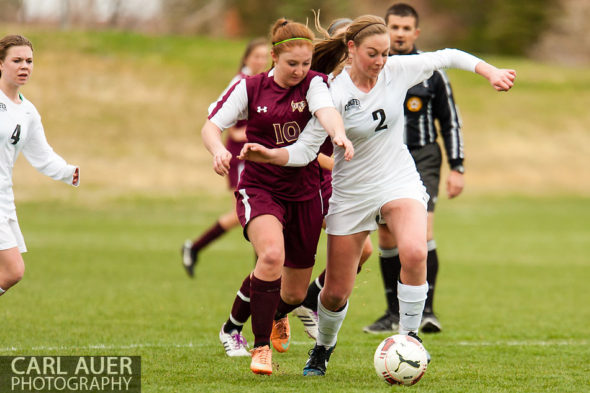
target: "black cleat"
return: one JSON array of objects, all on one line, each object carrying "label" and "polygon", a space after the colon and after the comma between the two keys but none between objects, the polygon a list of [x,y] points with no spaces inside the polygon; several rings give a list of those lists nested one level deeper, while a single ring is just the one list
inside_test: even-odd
[{"label": "black cleat", "polygon": [[[409,336],[415,339],[422,344],[422,339],[414,332],[412,331],[408,333],[408,337]],[[427,363],[429,364],[431,361],[431,357],[427,349],[425,348],[424,348],[426,352],[427,358]]]},{"label": "black cleat", "polygon": [[433,312],[424,312],[423,315],[420,327],[420,330],[424,333],[438,333],[442,331],[442,327],[439,321],[436,316]]},{"label": "black cleat", "polygon": [[190,240],[186,240],[181,249],[182,260],[183,266],[189,277],[194,278],[194,269],[197,263],[197,254],[192,252],[192,243]]},{"label": "black cleat", "polygon": [[388,310],[383,315],[372,324],[364,327],[363,330],[364,332],[374,334],[388,334],[397,332],[399,325],[399,314],[395,314]]},{"label": "black cleat", "polygon": [[331,355],[336,345],[328,348],[322,345],[318,345],[317,342],[313,349],[309,350],[309,357],[303,370],[303,376],[321,376],[325,375],[326,369]]}]

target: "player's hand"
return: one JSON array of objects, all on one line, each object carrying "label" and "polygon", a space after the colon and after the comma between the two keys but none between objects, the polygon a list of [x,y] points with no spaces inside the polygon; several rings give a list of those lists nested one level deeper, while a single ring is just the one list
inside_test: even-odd
[{"label": "player's hand", "polygon": [[491,85],[498,91],[508,91],[513,87],[516,76],[516,71],[511,69],[498,69],[494,67],[493,71],[489,75],[488,79]]},{"label": "player's hand", "polygon": [[79,185],[79,168],[76,168],[74,172],[73,177],[72,185],[77,186]]},{"label": "player's hand", "polygon": [[345,136],[335,136],[333,139],[333,143],[337,146],[341,147],[345,150],[344,155],[345,161],[349,161],[353,158],[354,154],[354,148],[352,142]]},{"label": "player's hand", "polygon": [[464,175],[457,171],[451,170],[448,175],[446,183],[447,191],[447,195],[449,199],[451,199],[459,195],[462,191],[464,187]]},{"label": "player's hand", "polygon": [[222,176],[229,175],[230,161],[232,157],[231,153],[227,149],[223,149],[213,155],[213,167],[216,173]]},{"label": "player's hand", "polygon": [[256,162],[269,163],[272,157],[272,149],[269,149],[257,143],[245,143],[237,159],[246,160]]}]

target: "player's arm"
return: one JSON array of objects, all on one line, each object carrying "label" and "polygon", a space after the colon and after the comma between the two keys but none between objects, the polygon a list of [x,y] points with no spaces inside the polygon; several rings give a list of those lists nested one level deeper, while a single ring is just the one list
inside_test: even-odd
[{"label": "player's arm", "polygon": [[213,157],[213,167],[216,173],[222,176],[226,175],[229,173],[231,154],[226,148],[222,142],[221,135],[221,129],[210,120],[207,119],[201,130],[201,134],[204,145]]},{"label": "player's arm", "polygon": [[330,137],[336,146],[345,149],[344,158],[349,161],[354,155],[354,150],[352,144],[347,138],[342,118],[339,112],[334,106],[331,93],[325,80],[319,76],[315,76],[311,81],[309,90],[306,95],[310,111],[319,122],[321,126]]},{"label": "player's arm", "polygon": [[29,135],[26,140],[20,143],[24,143],[22,151],[26,158],[33,167],[41,173],[55,180],[61,181],[74,186],[79,186],[79,167],[73,165],[69,165],[65,160],[54,151],[47,141],[40,118],[36,118],[32,122]]},{"label": "player's arm", "polygon": [[339,112],[333,107],[326,107],[318,110],[314,114],[324,129],[332,139],[334,144],[339,147],[345,149],[344,158],[348,161],[354,156],[354,149],[352,143],[346,136],[346,135],[342,118]]},{"label": "player's arm", "polygon": [[231,87],[221,100],[217,101],[215,106],[210,107],[210,113],[201,130],[201,134],[204,145],[213,157],[213,167],[216,173],[223,176],[229,173],[231,154],[226,148],[222,141],[221,134],[222,130],[227,129],[234,126],[238,120],[246,119],[247,114],[248,99],[245,80],[242,80]]}]

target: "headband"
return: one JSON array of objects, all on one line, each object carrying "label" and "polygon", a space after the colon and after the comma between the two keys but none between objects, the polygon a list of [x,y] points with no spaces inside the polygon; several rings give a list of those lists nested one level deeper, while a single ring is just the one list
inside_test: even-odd
[{"label": "headband", "polygon": [[291,38],[280,41],[273,43],[273,46],[276,46],[283,43],[295,40],[306,40],[310,42],[312,42],[312,40],[308,38],[302,37],[293,37],[295,38]]},{"label": "headband", "polygon": [[363,30],[370,26],[375,25],[382,25],[386,27],[387,27],[386,25],[380,22],[374,22],[376,23],[372,23],[368,24],[360,29],[352,36],[350,40],[354,40],[359,33]]}]

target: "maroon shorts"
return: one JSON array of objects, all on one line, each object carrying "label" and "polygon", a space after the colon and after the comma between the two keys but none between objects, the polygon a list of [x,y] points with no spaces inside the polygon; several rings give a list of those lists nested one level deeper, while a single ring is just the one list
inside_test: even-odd
[{"label": "maroon shorts", "polygon": [[239,189],[235,193],[237,201],[237,213],[244,230],[244,236],[248,239],[246,230],[249,222],[257,216],[268,214],[276,217],[283,226],[285,257],[284,266],[292,268],[308,268],[314,266],[317,247],[323,222],[322,201],[320,193],[306,201],[287,201],[276,197],[266,190],[256,188]]}]

